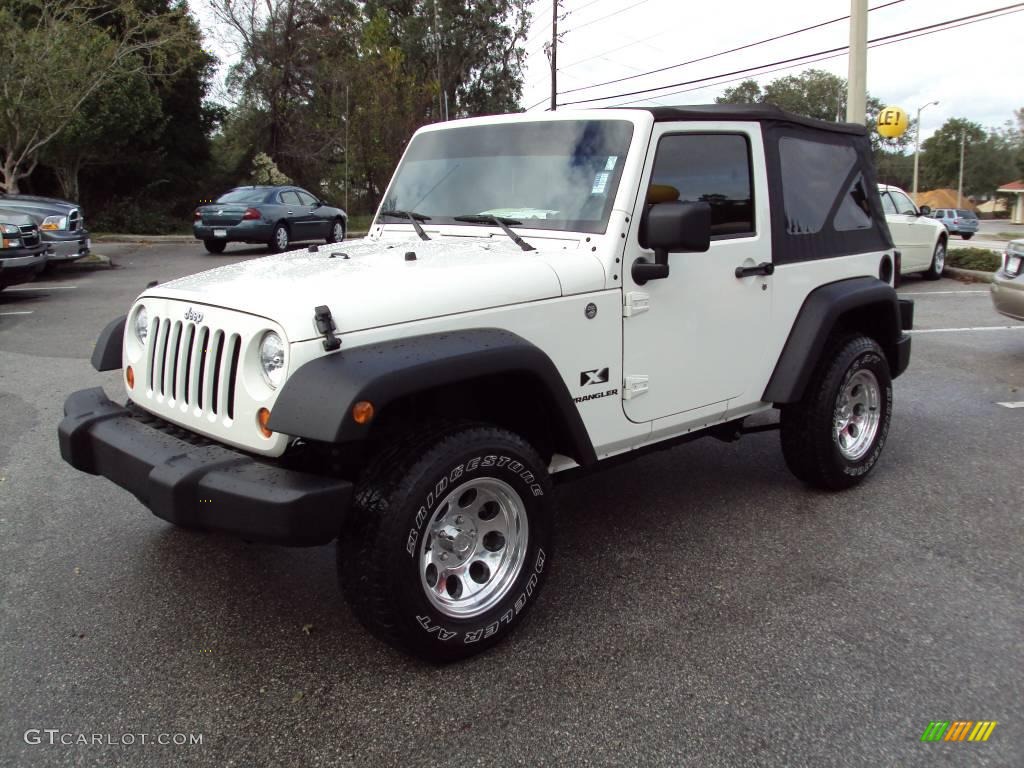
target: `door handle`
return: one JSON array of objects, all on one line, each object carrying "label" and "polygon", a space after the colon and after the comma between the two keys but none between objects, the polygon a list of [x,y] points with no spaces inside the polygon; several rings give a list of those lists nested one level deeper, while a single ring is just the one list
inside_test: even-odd
[{"label": "door handle", "polygon": [[735,276],[740,279],[748,277],[761,275],[768,276],[774,274],[774,264],[769,262],[763,262],[755,266],[749,267],[737,267],[735,271]]}]

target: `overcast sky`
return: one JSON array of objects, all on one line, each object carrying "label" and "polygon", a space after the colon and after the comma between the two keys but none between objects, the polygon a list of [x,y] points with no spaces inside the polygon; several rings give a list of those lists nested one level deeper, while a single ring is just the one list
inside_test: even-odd
[{"label": "overcast sky", "polygon": [[[579,88],[699,58],[849,14],[850,0],[562,0],[564,35],[559,47],[559,91]],[[913,118],[917,108],[935,99],[941,102],[922,113],[922,138],[926,138],[949,117],[965,117],[988,127],[1002,126],[1024,102],[1019,53],[1024,31],[1024,13],[1015,13],[875,48],[868,51],[868,91],[888,105],[902,106]],[[815,30],[660,73],[560,96],[559,103],[699,79],[847,45],[850,25],[844,20]],[[1011,0],[904,0],[869,13],[868,39],[880,37],[1013,4]],[[657,93],[590,102],[579,107],[606,106],[632,100],[644,104],[709,104],[728,87],[750,76],[762,83],[815,66],[846,77],[848,61],[845,53],[833,58],[757,75],[735,75],[729,83],[674,88],[686,92],[663,96]],[[552,0],[534,0],[534,21],[525,47],[528,53],[522,106],[538,112],[549,106],[550,70],[543,48],[551,33]],[[213,22],[205,0],[188,0],[203,26],[208,46],[222,61],[221,75],[237,56],[228,35]],[[218,86],[214,94],[220,101],[232,101]],[[869,7],[883,6],[893,0],[869,0]]]},{"label": "overcast sky", "polygon": [[[850,14],[850,0],[563,0],[562,7],[569,15],[558,26],[566,31],[558,50],[559,92],[628,76],[709,55]],[[937,99],[941,103],[922,112],[922,139],[950,117],[965,117],[986,126],[1002,126],[1024,102],[1019,53],[1024,31],[1024,13],[1016,13],[876,48],[868,51],[867,83],[869,93],[889,105],[901,106],[913,116],[917,108]],[[665,72],[560,96],[560,103],[698,79],[847,45],[849,41],[849,22],[844,20],[821,28]],[[869,13],[868,35],[871,39],[1011,5],[1011,0],[907,0]],[[523,106],[539,112],[548,106],[551,73],[542,45],[550,39],[552,0],[535,0],[533,24],[526,47],[528,54]],[[707,86],[659,99],[658,93],[592,102],[581,106],[603,106],[640,99],[645,104],[709,104],[728,87],[750,75],[733,77],[737,82]],[[814,67],[847,77],[848,58],[845,53],[835,58],[753,77],[763,85],[773,79]],[[882,6],[891,0],[869,0],[869,7]]]}]

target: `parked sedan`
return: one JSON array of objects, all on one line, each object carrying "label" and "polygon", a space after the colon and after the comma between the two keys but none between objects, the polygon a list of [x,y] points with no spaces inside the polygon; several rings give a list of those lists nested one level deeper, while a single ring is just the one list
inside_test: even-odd
[{"label": "parked sedan", "polygon": [[265,243],[274,252],[286,251],[292,243],[320,239],[330,243],[343,241],[347,228],[347,214],[341,209],[332,207],[303,189],[291,186],[249,186],[234,189],[219,198],[216,203],[199,206],[194,213],[194,236],[203,241],[208,252],[218,254],[223,252],[228,242]]},{"label": "parked sedan", "polygon": [[929,217],[930,209],[925,205],[919,210],[907,193],[897,187],[879,184],[879,191],[883,208],[895,247],[899,254],[899,264],[898,275],[921,273],[925,279],[935,280],[941,277],[945,265],[948,237],[945,227],[937,221]]},{"label": "parked sedan", "polygon": [[22,214],[30,216],[39,229],[42,240],[49,250],[48,265],[60,262],[74,261],[89,254],[91,246],[91,240],[80,207],[75,203],[54,198],[26,195],[11,195],[0,193],[0,205],[7,209],[14,209]]},{"label": "parked sedan", "polygon": [[1014,319],[1024,321],[1024,239],[1010,241],[1003,255],[1003,264],[994,276],[991,292],[994,307],[999,313]]},{"label": "parked sedan", "polygon": [[969,240],[978,231],[980,224],[975,213],[967,209],[937,209],[931,212],[931,216],[942,223],[950,234],[959,234],[963,240]]},{"label": "parked sedan", "polygon": [[31,281],[44,268],[47,261],[47,247],[41,240],[39,231],[32,217],[19,212],[15,209],[0,208],[0,290],[11,285]]}]

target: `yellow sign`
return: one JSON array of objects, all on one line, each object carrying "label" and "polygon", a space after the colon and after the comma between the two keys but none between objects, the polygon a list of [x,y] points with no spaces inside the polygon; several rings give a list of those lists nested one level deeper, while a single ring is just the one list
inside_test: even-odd
[{"label": "yellow sign", "polygon": [[896,138],[900,136],[907,130],[908,124],[908,116],[906,112],[898,107],[886,107],[880,111],[878,118],[877,127],[878,133],[884,137],[889,138]]}]

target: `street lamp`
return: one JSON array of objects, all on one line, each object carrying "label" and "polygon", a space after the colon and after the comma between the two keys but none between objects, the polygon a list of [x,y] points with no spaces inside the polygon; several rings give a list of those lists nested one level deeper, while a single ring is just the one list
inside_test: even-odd
[{"label": "street lamp", "polygon": [[940,101],[936,100],[928,103],[917,109],[915,136],[915,146],[913,172],[913,181],[912,194],[915,204],[917,200],[918,186],[919,155],[920,135],[920,116],[922,111],[929,106],[938,105]]}]

